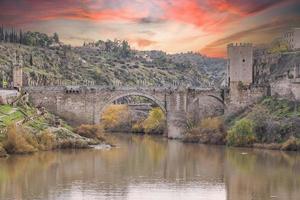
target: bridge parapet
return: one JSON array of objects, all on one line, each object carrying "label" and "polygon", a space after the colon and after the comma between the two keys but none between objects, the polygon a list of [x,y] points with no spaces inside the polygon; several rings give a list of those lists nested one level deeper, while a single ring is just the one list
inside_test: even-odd
[{"label": "bridge parapet", "polygon": [[[200,88],[160,87],[121,87],[99,86],[54,86],[48,87],[42,86],[40,87],[25,87],[24,90],[29,93],[29,98],[35,105],[42,106],[65,119],[74,125],[100,123],[102,113],[108,105],[123,97],[130,96],[142,96],[150,99],[163,109],[167,117],[168,132],[168,136],[174,138],[180,137],[185,127],[186,120],[189,114],[205,105],[207,101],[202,98],[212,95],[220,96],[218,91],[212,88]],[[198,105],[195,108],[194,105]]]}]

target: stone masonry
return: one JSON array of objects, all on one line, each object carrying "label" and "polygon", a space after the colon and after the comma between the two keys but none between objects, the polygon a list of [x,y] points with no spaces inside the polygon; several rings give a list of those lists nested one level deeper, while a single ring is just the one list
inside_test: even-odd
[{"label": "stone masonry", "polygon": [[[209,115],[210,111],[223,107],[222,103],[215,98],[221,100],[219,91],[211,89],[192,89],[152,88],[122,88],[100,87],[74,86],[70,87],[62,86],[56,87],[25,87],[24,90],[29,93],[30,101],[37,106],[41,106],[63,118],[74,125],[87,124],[98,124],[101,120],[101,114],[105,109],[109,105],[120,98],[128,96],[142,96],[152,100],[154,102],[163,110],[166,115],[167,121],[167,133],[169,138],[180,138],[186,127],[187,120],[191,113],[197,110],[203,110],[202,115]],[[206,105],[214,105],[211,107],[205,109]]]}]

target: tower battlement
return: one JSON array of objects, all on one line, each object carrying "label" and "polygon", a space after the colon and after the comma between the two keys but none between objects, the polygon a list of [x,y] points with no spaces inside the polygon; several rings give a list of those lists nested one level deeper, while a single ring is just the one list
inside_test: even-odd
[{"label": "tower battlement", "polygon": [[228,48],[233,47],[253,47],[253,44],[251,43],[232,43],[227,45]]}]

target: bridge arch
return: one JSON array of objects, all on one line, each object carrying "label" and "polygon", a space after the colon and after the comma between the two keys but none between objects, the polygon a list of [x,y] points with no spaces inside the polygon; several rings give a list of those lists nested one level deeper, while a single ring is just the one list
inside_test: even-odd
[{"label": "bridge arch", "polygon": [[135,91],[133,92],[128,92],[120,94],[113,95],[113,96],[106,101],[105,102],[101,108],[95,114],[98,116],[95,116],[96,121],[94,122],[96,123],[100,123],[101,117],[103,113],[107,108],[110,105],[115,101],[121,98],[131,96],[137,96],[144,97],[151,100],[152,101],[161,108],[161,109],[167,117],[167,112],[165,104],[165,102],[159,99],[155,95],[149,94],[143,92],[139,92]]}]

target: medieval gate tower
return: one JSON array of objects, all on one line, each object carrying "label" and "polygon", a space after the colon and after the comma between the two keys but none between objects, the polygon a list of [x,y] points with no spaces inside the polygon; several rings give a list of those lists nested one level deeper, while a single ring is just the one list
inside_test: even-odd
[{"label": "medieval gate tower", "polygon": [[240,97],[240,93],[241,87],[246,89],[250,87],[254,80],[253,63],[253,45],[248,43],[241,43],[239,44],[229,44],[227,48],[228,56],[228,57],[227,80],[229,89],[230,89],[230,95],[231,101],[239,101],[238,98]]}]

